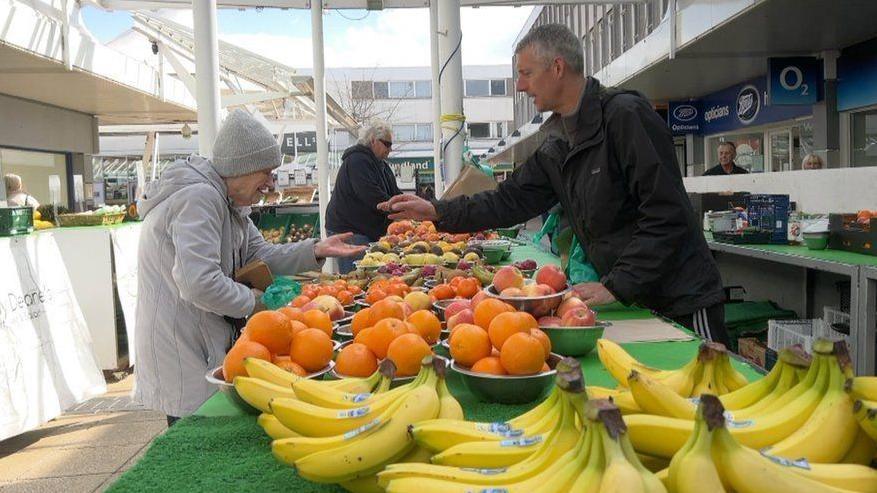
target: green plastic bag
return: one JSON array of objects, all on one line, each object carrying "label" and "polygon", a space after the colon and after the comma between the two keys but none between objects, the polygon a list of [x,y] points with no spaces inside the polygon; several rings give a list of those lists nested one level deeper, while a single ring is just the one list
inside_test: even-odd
[{"label": "green plastic bag", "polygon": [[262,303],[270,310],[276,310],[288,305],[293,299],[301,293],[301,286],[298,282],[283,276],[277,276],[272,284],[266,290],[261,299]]},{"label": "green plastic bag", "polygon": [[561,265],[565,272],[570,284],[576,284],[586,282],[599,282],[599,276],[591,263],[587,260],[587,255],[570,228],[559,229],[559,213],[555,212],[549,215],[540,231],[533,236],[533,240],[537,245],[545,235],[552,231],[552,246],[561,258]]}]

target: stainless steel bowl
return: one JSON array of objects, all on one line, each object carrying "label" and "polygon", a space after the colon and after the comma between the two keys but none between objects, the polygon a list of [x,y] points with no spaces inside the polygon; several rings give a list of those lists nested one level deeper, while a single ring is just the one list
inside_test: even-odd
[{"label": "stainless steel bowl", "polygon": [[[488,296],[499,299],[511,305],[518,311],[525,311],[531,314],[538,319],[543,316],[551,315],[555,309],[559,306],[565,294],[571,289],[568,285],[565,290],[549,295],[533,297],[504,297],[499,295],[492,284],[484,288]],[[536,281],[531,280],[524,280],[529,284]]]},{"label": "stainless steel bowl", "polygon": [[452,359],[451,368],[459,374],[467,389],[474,395],[482,401],[506,404],[518,404],[532,402],[544,397],[552,387],[556,372],[556,365],[563,358],[555,353],[551,353],[548,360],[550,370],[539,374],[527,376],[507,375],[495,375],[472,372],[469,368],[459,365]]},{"label": "stainless steel bowl", "polygon": [[611,322],[597,321],[594,326],[582,327],[539,327],[549,338],[551,342],[551,351],[560,355],[575,357],[587,355],[596,347],[596,343],[603,335],[605,328],[611,325]]},{"label": "stainless steel bowl", "polygon": [[335,341],[342,343],[352,340],[353,336],[350,323],[345,324],[337,326],[333,332]]},{"label": "stainless steel bowl", "polygon": [[355,315],[355,311],[350,311],[345,309],[343,317],[337,320],[333,321],[334,326],[336,327],[341,325],[348,324],[352,321],[353,316]]},{"label": "stainless steel bowl", "polygon": [[470,301],[465,298],[450,298],[452,299],[439,300],[433,303],[433,308],[438,317],[442,322],[446,322],[445,319],[445,311],[449,305],[455,302],[460,301]]},{"label": "stainless steel bowl", "polygon": [[[225,381],[222,366],[209,371],[204,378],[211,384],[217,386],[219,392],[223,393],[226,397],[235,407],[248,414],[256,415],[261,414],[260,410],[255,408],[245,401],[237,392],[233,384]],[[334,361],[330,361],[328,365],[319,371],[309,374],[304,378],[313,379],[320,379],[334,368]]]}]

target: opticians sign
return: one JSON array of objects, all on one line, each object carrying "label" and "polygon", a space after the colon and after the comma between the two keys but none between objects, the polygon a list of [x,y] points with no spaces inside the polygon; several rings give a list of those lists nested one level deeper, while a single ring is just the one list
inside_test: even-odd
[{"label": "opticians sign", "polygon": [[701,98],[700,103],[703,110],[703,122],[700,133],[707,135],[735,130],[743,128],[788,120],[812,114],[812,106],[808,104],[791,106],[773,105],[767,95],[766,84],[766,77],[759,77],[727,88]]},{"label": "opticians sign", "polygon": [[673,133],[678,135],[685,134],[699,134],[703,119],[701,106],[698,101],[688,101],[686,102],[670,102],[668,109],[668,123]]},{"label": "opticians sign", "polygon": [[771,105],[793,105],[814,104],[818,101],[821,65],[820,60],[814,57],[775,57],[768,59],[768,99]]}]

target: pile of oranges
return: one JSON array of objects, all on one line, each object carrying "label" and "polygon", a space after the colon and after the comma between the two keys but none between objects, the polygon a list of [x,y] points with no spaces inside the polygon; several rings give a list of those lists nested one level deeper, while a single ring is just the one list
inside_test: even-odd
[{"label": "pile of oranges", "polygon": [[224,378],[228,382],[232,382],[235,376],[247,376],[243,363],[245,358],[252,357],[272,362],[276,365],[298,375],[303,376],[325,368],[333,357],[333,324],[328,314],[316,309],[305,311],[292,307],[285,307],[278,310],[258,312],[251,317],[241,335],[226,356],[223,365]]},{"label": "pile of oranges", "polygon": [[481,282],[476,278],[472,277],[456,276],[448,283],[439,284],[433,287],[428,293],[437,300],[441,300],[455,298],[463,298],[470,299],[476,295],[482,288]]},{"label": "pile of oranges", "polygon": [[349,284],[347,280],[337,280],[331,283],[321,284],[307,284],[303,285],[301,294],[292,301],[291,306],[296,307],[302,307],[318,296],[327,295],[335,297],[341,304],[346,306],[353,304],[355,296],[363,292],[359,286]]},{"label": "pile of oranges", "polygon": [[500,300],[492,298],[483,298],[474,305],[474,324],[462,323],[454,326],[449,337],[450,353],[455,362],[476,372],[498,375],[531,375],[550,370],[547,363],[551,350],[551,344],[547,335],[539,329],[537,320],[529,313],[516,311],[512,306]]},{"label": "pile of oranges", "polygon": [[[379,240],[381,241],[396,245],[403,241],[428,241],[433,242],[443,240],[451,243],[466,242],[473,237],[468,233],[463,233],[455,234],[438,232],[433,222],[429,221],[422,221],[422,222],[406,220],[392,222],[388,227],[386,235]],[[497,237],[496,233],[490,233],[486,235],[486,239],[492,239]]]},{"label": "pile of oranges", "polygon": [[393,277],[388,279],[380,279],[372,283],[367,290],[365,298],[365,303],[373,304],[390,296],[397,296],[402,299],[411,292],[411,287],[399,277]]},{"label": "pile of oranges", "polygon": [[438,342],[441,332],[441,324],[437,316],[429,310],[414,311],[405,303],[390,299],[382,299],[356,313],[351,322],[351,330],[354,336],[353,342],[342,348],[336,358],[335,371],[341,375],[353,377],[367,377],[377,369],[379,361],[385,358],[390,359],[396,365],[396,376],[414,376],[419,370],[421,361],[426,356],[432,354],[431,346]]}]

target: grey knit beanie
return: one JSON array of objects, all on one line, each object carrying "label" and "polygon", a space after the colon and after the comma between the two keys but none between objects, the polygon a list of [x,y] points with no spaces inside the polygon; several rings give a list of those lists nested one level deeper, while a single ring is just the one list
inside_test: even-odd
[{"label": "grey knit beanie", "polygon": [[236,177],[267,169],[273,169],[279,167],[282,161],[280,148],[271,132],[260,122],[248,113],[239,109],[228,115],[218,133],[214,143],[212,164],[221,177]]}]

